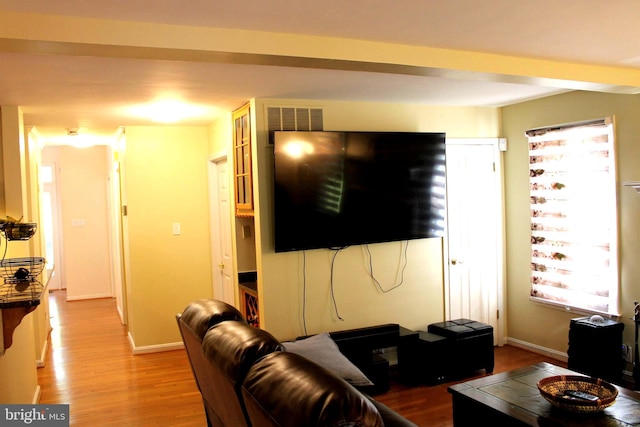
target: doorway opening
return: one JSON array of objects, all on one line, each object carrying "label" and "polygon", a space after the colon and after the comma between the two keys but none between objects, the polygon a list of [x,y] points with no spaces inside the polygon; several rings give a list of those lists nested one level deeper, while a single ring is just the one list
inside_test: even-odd
[{"label": "doorway opening", "polygon": [[447,139],[446,154],[447,198],[447,237],[445,241],[445,315],[448,320],[467,318],[491,325],[494,330],[494,345],[502,345],[505,320],[503,315],[504,275],[504,226],[501,160],[502,140],[494,138],[460,139]]},{"label": "doorway opening", "polygon": [[233,277],[234,271],[232,251],[230,204],[232,202],[229,182],[228,163],[226,153],[210,158],[208,163],[211,234],[211,245],[213,276],[213,297],[235,306],[237,299]]},{"label": "doorway opening", "polygon": [[40,168],[40,176],[43,188],[41,202],[42,222],[42,230],[45,242],[46,277],[50,277],[49,282],[49,290],[59,290],[65,288],[62,278],[64,276],[62,272],[63,268],[62,255],[60,247],[61,231],[60,221],[57,185],[56,184],[56,165],[53,161],[52,163],[43,163]]}]

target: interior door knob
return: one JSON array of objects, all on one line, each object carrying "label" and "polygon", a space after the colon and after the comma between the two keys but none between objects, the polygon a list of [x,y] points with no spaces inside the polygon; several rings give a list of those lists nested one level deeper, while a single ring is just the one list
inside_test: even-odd
[{"label": "interior door knob", "polygon": [[218,265],[219,269],[223,270],[225,266],[224,263],[221,263]]}]

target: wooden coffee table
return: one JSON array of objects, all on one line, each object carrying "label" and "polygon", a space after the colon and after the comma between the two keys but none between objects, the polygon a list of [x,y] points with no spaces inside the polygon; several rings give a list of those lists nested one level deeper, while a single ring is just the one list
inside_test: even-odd
[{"label": "wooden coffee table", "polygon": [[640,426],[640,393],[617,386],[619,394],[614,404],[602,412],[595,414],[576,414],[554,407],[541,396],[537,387],[537,382],[546,377],[557,375],[581,375],[573,371],[547,363],[542,363],[510,371],[488,376],[450,386],[448,389],[452,396],[454,427],[485,425],[511,426]]}]

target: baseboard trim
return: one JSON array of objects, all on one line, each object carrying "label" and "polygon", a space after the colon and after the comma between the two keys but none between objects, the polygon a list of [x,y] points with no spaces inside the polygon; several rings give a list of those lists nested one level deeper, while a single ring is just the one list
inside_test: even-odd
[{"label": "baseboard trim", "polygon": [[85,295],[73,296],[69,296],[67,293],[67,297],[66,300],[69,301],[87,300],[94,299],[113,298],[113,297],[110,293],[106,293],[104,294]]},{"label": "baseboard trim", "polygon": [[133,355],[139,355],[143,354],[156,353],[168,351],[172,351],[184,349],[184,343],[180,342],[143,346],[136,346],[133,338],[129,332],[128,334],[128,338],[132,351]]},{"label": "baseboard trim", "polygon": [[116,306],[119,318],[122,325],[126,325],[124,314],[122,310],[121,309],[120,305],[117,304]]},{"label": "baseboard trim", "polygon": [[552,358],[564,362],[568,362],[568,354],[552,349],[541,346],[517,339],[513,338],[507,337],[505,341],[507,345],[510,345]]},{"label": "baseboard trim", "polygon": [[36,385],[36,388],[33,399],[32,404],[34,404],[34,405],[39,403],[41,396],[41,389],[40,385]]},{"label": "baseboard trim", "polygon": [[48,346],[48,339],[45,339],[42,350],[40,356],[40,357],[36,362],[36,367],[39,368],[45,367],[46,363],[46,358]]}]

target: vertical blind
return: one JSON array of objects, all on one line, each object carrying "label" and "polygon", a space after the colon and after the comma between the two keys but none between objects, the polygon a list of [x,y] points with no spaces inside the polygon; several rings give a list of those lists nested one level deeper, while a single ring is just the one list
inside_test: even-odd
[{"label": "vertical blind", "polygon": [[616,181],[613,128],[611,118],[532,130],[527,131],[529,151],[531,237],[531,297],[535,300],[557,304],[566,307],[617,315],[618,287]]}]

